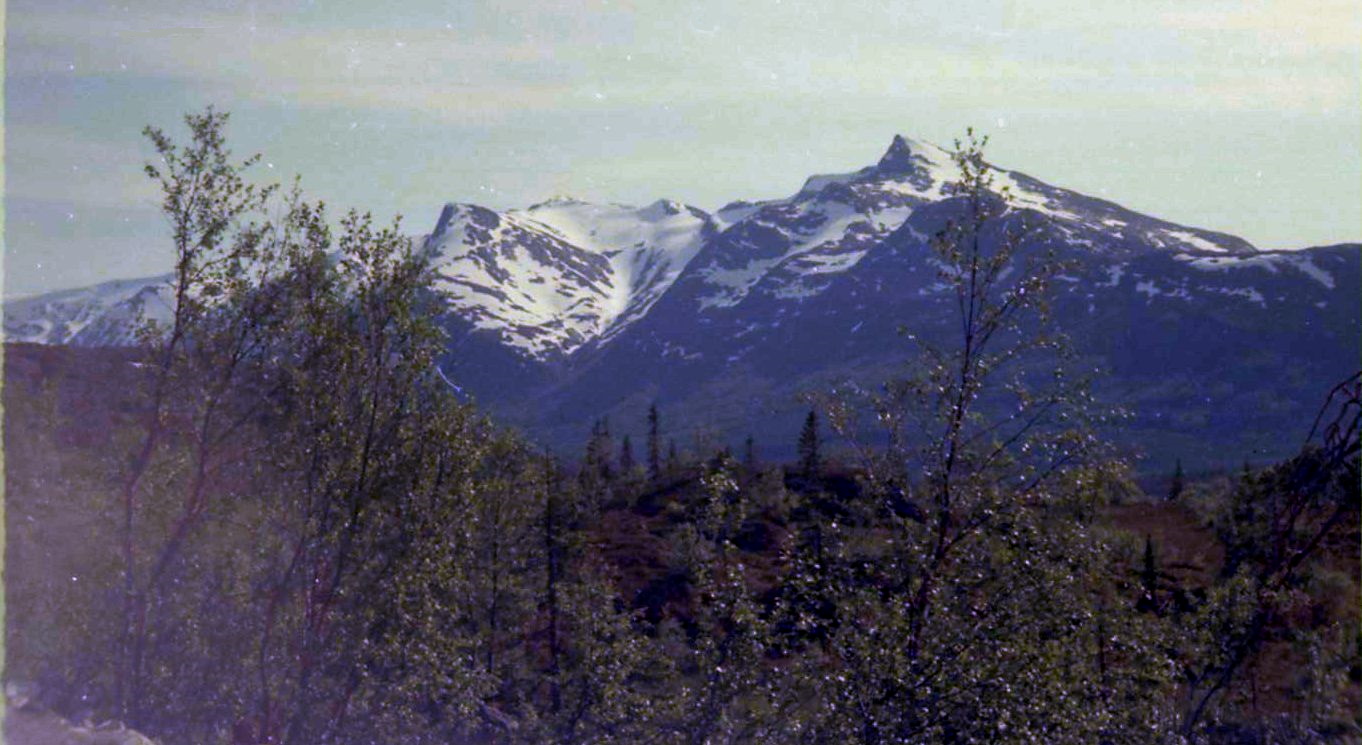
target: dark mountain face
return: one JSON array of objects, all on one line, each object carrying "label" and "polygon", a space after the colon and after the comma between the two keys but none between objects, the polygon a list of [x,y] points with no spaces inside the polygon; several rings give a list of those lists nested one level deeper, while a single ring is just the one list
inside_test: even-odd
[{"label": "dark mountain face", "polygon": [[[930,240],[960,208],[951,188],[958,172],[948,152],[898,136],[877,163],[847,174],[814,176],[786,199],[733,203],[712,214],[662,199],[642,209],[561,199],[502,213],[471,205],[448,205],[426,241],[444,289],[453,296],[445,324],[451,339],[442,370],[492,412],[555,448],[579,448],[593,419],[608,414],[616,432],[642,432],[648,403],[658,401],[668,432],[683,445],[699,434],[734,443],[751,433],[769,458],[789,455],[804,409],[798,394],[846,382],[871,388],[899,372],[916,351],[904,334],[943,341],[954,319],[953,297],[940,280]],[[1086,370],[1101,370],[1095,388],[1100,398],[1133,413],[1108,435],[1143,458],[1142,469],[1163,470],[1179,455],[1191,469],[1280,457],[1298,448],[1324,392],[1359,365],[1361,246],[1349,245],[1266,253],[1233,236],[1176,225],[995,167],[993,184],[1007,199],[1007,212],[990,230],[1021,235],[1021,256],[1052,252],[1071,264],[1055,283],[1054,314]],[[5,333],[13,340],[84,344],[126,343],[129,321],[163,294],[159,278],[6,303]]]},{"label": "dark mountain face", "polygon": [[[1099,372],[1094,386],[1100,400],[1126,408],[1132,415],[1107,433],[1133,455],[1143,454],[1141,468],[1159,470],[1181,456],[1189,468],[1225,467],[1278,457],[1298,449],[1324,392],[1359,363],[1359,245],[1253,255],[1244,259],[1166,252],[1107,256],[1060,245],[1060,254],[1074,265],[1054,283],[1054,318],[1080,356],[1074,366]],[[525,407],[508,406],[507,412],[545,439],[565,447],[574,446],[588,418],[608,412],[617,429],[640,429],[645,402],[655,397],[675,431],[714,431],[734,442],[750,431],[771,455],[789,455],[803,410],[797,394],[848,382],[870,389],[901,371],[916,349],[903,332],[942,343],[956,320],[952,297],[938,281],[930,248],[907,229],[888,238],[874,253],[815,296],[790,301],[771,295],[754,295],[727,312],[694,313],[682,294],[666,298],[649,318],[592,356],[581,355],[575,366]],[[1043,232],[1028,249],[1046,248]]]}]

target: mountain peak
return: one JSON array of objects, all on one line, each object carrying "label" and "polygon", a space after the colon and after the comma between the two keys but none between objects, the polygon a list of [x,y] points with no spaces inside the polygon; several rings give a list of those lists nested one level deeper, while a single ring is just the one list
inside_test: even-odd
[{"label": "mountain peak", "polygon": [[921,143],[907,138],[900,134],[896,134],[887,150],[878,162],[876,168],[883,172],[899,173],[912,171],[915,167],[914,160],[921,157],[917,151],[921,148]]},{"label": "mountain peak", "polygon": [[684,211],[685,206],[676,201],[663,198],[655,201],[643,208],[639,210],[639,214],[646,219],[659,219],[680,214]]},{"label": "mountain peak", "polygon": [[447,202],[443,207],[437,220],[436,226],[427,238],[428,245],[437,240],[445,234],[452,219],[457,211],[459,206],[451,202]]},{"label": "mountain peak", "polygon": [[564,194],[556,194],[543,201],[532,205],[528,209],[531,211],[543,208],[552,207],[575,206],[588,204],[586,201],[570,195]]}]

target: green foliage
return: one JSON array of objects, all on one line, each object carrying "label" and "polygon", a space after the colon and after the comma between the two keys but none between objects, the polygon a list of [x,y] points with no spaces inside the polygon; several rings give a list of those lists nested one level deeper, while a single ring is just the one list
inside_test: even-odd
[{"label": "green foliage", "polygon": [[737,465],[728,454],[720,454],[710,463],[701,479],[699,499],[692,519],[683,525],[679,538],[695,596],[692,640],[670,639],[681,662],[674,720],[664,720],[663,728],[676,734],[675,740],[694,743],[754,741],[766,729],[780,730],[783,723],[772,719],[769,704],[780,684],[780,669],[764,663],[772,638],[771,618],[763,613],[735,540],[750,514],[750,507],[736,479]]},{"label": "green foliage", "polygon": [[[1351,399],[1340,405],[1341,428],[1286,463],[1259,471],[1246,469],[1213,510],[1210,520],[1225,548],[1225,561],[1206,601],[1178,625],[1188,643],[1180,652],[1189,695],[1182,716],[1182,731],[1190,737],[1241,718],[1234,704],[1246,668],[1261,650],[1284,636],[1293,640],[1305,662],[1302,684],[1311,703],[1290,724],[1297,734],[1340,726],[1340,712],[1335,708],[1347,679],[1347,626],[1338,619],[1345,611],[1323,612],[1321,599],[1335,593],[1321,589],[1324,581],[1337,576],[1316,564],[1323,542],[1346,525],[1356,525],[1362,500],[1357,477],[1358,401],[1355,383]],[[1356,595],[1356,584],[1344,591]],[[1304,613],[1309,621],[1296,620]]]},{"label": "green foliage", "polygon": [[[1084,382],[1067,374],[1062,339],[1046,331],[1048,283],[1062,267],[1053,258],[1018,256],[1019,233],[981,155],[984,142],[972,138],[955,153],[962,178],[953,188],[959,213],[933,241],[943,282],[953,288],[959,317],[958,337],[946,348],[911,338],[919,350],[916,368],[864,402],[850,395],[828,399],[829,421],[861,454],[868,496],[846,519],[826,525],[805,565],[818,567],[825,619],[811,623],[823,638],[823,658],[806,675],[825,679],[819,723],[841,740],[863,742],[1136,740],[1149,738],[1163,727],[1157,691],[1168,691],[1167,668],[1144,664],[1143,631],[1110,604],[1099,603],[1108,550],[1091,532],[1094,510],[1123,478],[1120,464],[1110,459],[1086,425],[1097,416]],[[867,407],[881,427],[883,448],[870,447],[856,425]]]},{"label": "green foliage", "polygon": [[[334,229],[323,205],[245,179],[253,160],[233,161],[224,139],[225,114],[190,115],[187,146],[149,128],[160,161],[147,171],[160,184],[178,258],[170,321],[147,328],[118,389],[96,443],[72,447],[69,432],[81,429],[56,382],[9,403],[7,415],[37,425],[9,446],[12,562],[27,569],[9,576],[11,676],[41,681],[45,704],[69,716],[122,719],[170,743],[1174,742],[1208,737],[1243,717],[1242,672],[1268,644],[1288,645],[1302,664],[1290,687],[1302,714],[1253,733],[1286,741],[1348,732],[1341,692],[1358,678],[1358,624],[1336,598],[1356,589],[1352,577],[1315,564],[1321,546],[1357,517],[1356,394],[1299,458],[1224,486],[1189,484],[1173,509],[1199,509],[1226,555],[1201,596],[1178,588],[1167,540],[1126,536],[1102,524],[1111,497],[1131,490],[1124,468],[1091,433],[1102,417],[1047,321],[1046,288],[1061,266],[1050,257],[1018,255],[1019,217],[995,191],[977,139],[957,148],[956,214],[933,243],[944,283],[954,290],[960,335],[944,344],[913,339],[910,369],[867,396],[844,392],[821,401],[826,420],[859,459],[849,472],[823,462],[819,415],[811,411],[799,438],[798,479],[759,463],[749,436],[741,465],[715,442],[710,460],[683,463],[671,441],[664,460],[657,406],[649,407],[646,463],[635,464],[628,436],[617,450],[604,418],[592,429],[581,463],[565,468],[459,401],[437,366],[445,350],[428,256],[393,226],[352,211]],[[639,587],[663,586],[666,601],[647,606]]]}]

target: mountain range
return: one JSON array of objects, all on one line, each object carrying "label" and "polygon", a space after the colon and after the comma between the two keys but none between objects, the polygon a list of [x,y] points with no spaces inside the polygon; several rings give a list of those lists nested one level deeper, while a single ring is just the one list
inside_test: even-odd
[{"label": "mountain range", "polygon": [[[732,202],[713,212],[665,199],[640,207],[556,198],[525,208],[500,211],[472,204],[446,203],[430,233],[419,237],[450,300],[443,322],[450,339],[442,370],[485,407],[553,448],[576,448],[597,417],[609,417],[616,432],[642,432],[645,409],[656,401],[670,434],[683,448],[695,441],[736,442],[750,434],[769,457],[787,456],[805,408],[798,394],[842,382],[872,385],[893,375],[911,352],[901,330],[929,338],[949,327],[954,297],[940,280],[930,241],[961,208],[949,187],[960,175],[947,149],[897,135],[877,163],[846,173],[811,176],[796,193],[783,199]],[[1100,372],[1098,395],[1133,412],[1111,435],[1149,472],[1170,468],[1177,457],[1193,468],[1230,467],[1279,457],[1298,448],[1326,391],[1361,364],[1362,246],[1354,244],[1266,252],[1235,236],[1165,221],[992,165],[993,182],[1010,206],[1002,219],[1024,236],[1022,251],[1053,251],[1071,266],[1056,282],[1055,312],[1085,366]],[[127,344],[136,318],[166,314],[169,277],[121,281],[5,302],[4,330],[7,341],[88,346]]]}]

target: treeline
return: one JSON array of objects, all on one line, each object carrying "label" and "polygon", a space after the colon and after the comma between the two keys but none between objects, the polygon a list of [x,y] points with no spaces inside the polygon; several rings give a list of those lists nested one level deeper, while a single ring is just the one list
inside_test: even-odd
[{"label": "treeline", "polygon": [[[10,569],[9,679],[33,684],[43,704],[71,718],[117,719],[170,743],[731,742],[1175,742],[1220,737],[1356,737],[1358,725],[1342,707],[1358,662],[1357,614],[1338,609],[1301,621],[1298,614],[1316,598],[1330,542],[1355,535],[1358,520],[1357,381],[1339,390],[1314,442],[1295,460],[1215,489],[1179,485],[1177,499],[1198,503],[1226,549],[1209,587],[1175,601],[1152,539],[1136,547],[1102,519],[1113,500],[1131,499],[1127,473],[1089,426],[1101,416],[1048,323],[1046,288],[1063,267],[1048,256],[1017,254],[976,140],[957,145],[959,215],[934,242],[942,279],[960,309],[957,344],[939,348],[909,337],[910,368],[877,390],[828,391],[798,437],[798,464],[762,464],[750,438],[741,452],[678,453],[653,407],[640,448],[598,422],[575,463],[542,452],[481,417],[438,371],[444,348],[430,258],[399,231],[351,212],[334,232],[323,205],[246,180],[254,159],[234,162],[223,137],[225,114],[190,115],[188,144],[148,129],[159,158],[146,171],[160,186],[176,253],[173,300],[105,394],[113,404],[91,442],[55,388],[14,403],[37,426],[7,433],[10,499],[25,499]],[[1246,707],[1240,694],[1261,651],[1288,635],[1304,646],[1311,705],[1280,718]],[[851,445],[841,463],[830,462],[820,444],[824,426]]]}]

